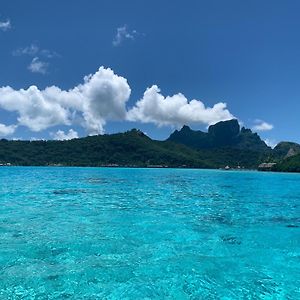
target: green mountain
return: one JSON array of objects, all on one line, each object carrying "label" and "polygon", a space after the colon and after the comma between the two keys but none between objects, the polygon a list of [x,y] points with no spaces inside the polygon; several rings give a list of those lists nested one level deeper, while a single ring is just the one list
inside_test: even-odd
[{"label": "green mountain", "polygon": [[107,165],[134,166],[164,165],[171,166],[178,166],[185,165],[190,167],[205,168],[213,167],[199,158],[198,154],[193,150],[181,145],[174,144],[169,142],[153,141],[139,130],[132,130],[125,133],[106,135],[93,136],[65,141],[14,141],[0,140],[0,162],[4,163],[8,162],[15,165],[52,165],[60,164],[70,166],[100,166]]},{"label": "green mountain", "polygon": [[281,142],[273,149],[272,156],[272,160],[277,163],[276,164],[272,169],[272,171],[293,172],[300,172],[300,145],[296,143],[288,142]]},{"label": "green mountain", "polygon": [[261,153],[270,152],[271,148],[266,145],[264,141],[262,141],[258,135],[254,133],[249,129],[244,128],[240,129],[240,125],[236,119],[220,122],[214,125],[209,126],[207,133],[201,131],[197,131],[191,130],[188,126],[184,126],[180,131],[177,130],[173,133],[172,133],[168,139],[168,141],[172,141],[176,143],[182,144],[195,149],[204,149],[229,148],[243,150],[247,150]]},{"label": "green mountain", "polygon": [[65,141],[9,141],[4,139],[0,140],[0,164],[44,166],[49,165],[80,166],[119,166],[142,167],[179,167],[202,168],[224,168],[225,166],[255,169],[263,162],[272,163],[278,163],[273,167],[273,171],[289,171],[300,172],[300,145],[288,142],[279,143],[273,150],[264,143],[257,134],[248,129],[240,128],[237,119],[218,123],[209,127],[207,132],[191,130],[188,126],[183,126],[182,130],[173,132],[166,141],[159,141],[153,140],[140,131],[135,129],[123,133],[93,136]]},{"label": "green mountain", "polygon": [[258,136],[245,129],[240,130],[237,121],[222,122],[210,127],[208,133],[193,131],[186,126],[177,134],[185,136],[182,141],[176,141],[171,138],[177,135],[175,131],[167,141],[157,141],[151,139],[140,131],[134,129],[128,132],[109,135],[93,136],[65,141],[14,141],[0,140],[0,164],[9,163],[15,165],[55,165],[78,166],[130,166],[135,167],[157,166],[180,167],[209,168],[223,168],[228,165],[234,167],[240,166],[246,168],[257,168],[258,164],[264,161],[269,148],[262,142]]},{"label": "green mountain", "polygon": [[273,150],[273,154],[275,159],[283,159],[287,158],[300,154],[300,145],[296,143],[288,142],[280,142]]},{"label": "green mountain", "polygon": [[286,158],[280,161],[274,166],[272,170],[274,171],[287,172],[300,172],[300,154],[297,154],[297,155],[289,157]]}]

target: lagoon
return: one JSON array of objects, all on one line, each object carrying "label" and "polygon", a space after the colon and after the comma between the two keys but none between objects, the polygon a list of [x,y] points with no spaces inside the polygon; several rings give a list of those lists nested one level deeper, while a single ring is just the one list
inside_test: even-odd
[{"label": "lagoon", "polygon": [[300,174],[291,174],[184,169],[75,168],[53,167],[0,167],[0,299],[203,299],[300,299]]}]

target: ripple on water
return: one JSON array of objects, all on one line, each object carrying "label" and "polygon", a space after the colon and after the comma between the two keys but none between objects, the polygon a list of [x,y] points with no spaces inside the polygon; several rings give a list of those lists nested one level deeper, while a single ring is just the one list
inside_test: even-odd
[{"label": "ripple on water", "polygon": [[223,299],[300,299],[300,236],[299,232],[300,220],[300,182],[298,174],[269,174],[254,172],[227,172],[206,170],[77,168],[12,168],[0,170],[1,187],[0,194],[0,299]]}]

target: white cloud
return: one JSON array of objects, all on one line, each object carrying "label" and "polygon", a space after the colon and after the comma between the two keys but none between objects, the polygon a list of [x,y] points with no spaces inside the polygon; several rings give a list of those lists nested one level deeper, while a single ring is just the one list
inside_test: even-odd
[{"label": "white cloud", "polygon": [[5,31],[9,30],[11,28],[11,24],[10,20],[5,20],[7,21],[0,21],[0,30]]},{"label": "white cloud", "polygon": [[18,48],[18,49],[13,51],[13,55],[16,56],[26,55],[33,56],[37,55],[39,51],[39,47],[35,44],[30,44],[32,45],[22,48]]},{"label": "white cloud", "polygon": [[49,64],[47,62],[41,61],[38,57],[34,57],[31,62],[28,66],[28,70],[29,70],[33,73],[35,73],[46,74]]},{"label": "white cloud", "polygon": [[15,50],[11,53],[15,56],[20,56],[24,55],[31,56],[40,56],[46,58],[50,58],[57,57],[61,56],[57,53],[48,49],[41,49],[36,43],[32,43],[30,46],[22,47]]},{"label": "white cloud", "polygon": [[39,54],[42,56],[46,57],[47,58],[61,57],[61,55],[54,51],[53,51],[46,49],[42,49]]},{"label": "white cloud", "polygon": [[2,124],[0,124],[0,137],[8,136],[13,134],[15,131],[17,127],[16,125],[9,125],[9,126]]},{"label": "white cloud", "polygon": [[260,120],[255,120],[256,126],[255,124],[252,128],[252,130],[257,131],[268,131],[273,129],[274,127],[273,125],[264,121]]},{"label": "white cloud", "polygon": [[131,121],[139,121],[143,123],[153,123],[159,126],[167,125],[172,126],[181,126],[185,124],[198,123],[209,125],[214,124],[220,121],[228,120],[234,118],[227,108],[226,104],[221,102],[216,104],[212,107],[206,107],[200,100],[192,100],[190,101],[181,93],[165,97],[160,93],[160,89],[155,85],[154,85],[146,90],[142,99],[138,101],[132,109],[128,113],[127,119]]},{"label": "white cloud", "polygon": [[[189,100],[182,94],[176,94],[172,96],[164,97],[157,86],[153,86],[145,91],[143,98],[137,102],[128,112],[125,108],[131,94],[131,90],[125,78],[117,75],[109,68],[100,67],[98,71],[85,77],[83,83],[68,90],[63,90],[56,86],[51,86],[41,90],[35,86],[24,89],[16,90],[8,86],[0,88],[0,109],[17,114],[17,125],[25,126],[35,133],[56,126],[64,125],[69,126],[82,126],[89,135],[104,133],[104,127],[109,120],[120,120],[135,121],[145,123],[153,123],[159,126],[180,126],[184,124],[199,123],[207,125],[215,124],[219,121],[235,118],[229,111],[225,103],[218,103],[211,107],[206,107],[200,100]],[[75,136],[76,131],[70,131],[66,133],[60,131],[56,133],[58,137]]]},{"label": "white cloud", "polygon": [[57,53],[53,51],[46,49],[41,49],[37,44],[33,43],[29,46],[17,49],[12,52],[13,57],[14,56],[26,56],[33,57],[30,63],[27,68],[30,71],[34,73],[44,74],[48,73],[48,69],[50,64],[49,60],[56,57],[60,57],[61,56]]},{"label": "white cloud", "polygon": [[89,134],[98,134],[104,132],[104,126],[108,120],[124,120],[126,117],[126,102],[128,101],[131,91],[126,79],[115,74],[112,70],[101,67],[96,73],[86,76],[83,83],[69,90],[62,90],[54,85],[43,90],[39,90],[36,86],[31,86],[27,89],[14,90],[12,87],[4,87],[0,88],[0,108],[8,111],[17,113],[19,125],[26,126],[31,130],[36,132],[44,130],[53,126],[62,125],[71,125],[74,123],[82,125]]},{"label": "white cloud", "polygon": [[64,131],[60,130],[59,130],[55,133],[51,134],[55,140],[69,140],[74,139],[79,137],[77,132],[75,130],[71,129],[66,133]]},{"label": "white cloud", "polygon": [[126,117],[126,102],[128,101],[131,91],[126,79],[120,76],[115,75],[111,69],[105,69],[102,67],[95,74],[84,77],[84,84],[77,86],[73,91],[80,94],[87,100],[82,103],[84,104],[82,109],[85,125],[88,129],[90,133],[94,134],[103,132],[103,126],[106,122],[106,119],[113,120],[124,120]]},{"label": "white cloud", "polygon": [[137,33],[137,31],[136,30],[128,31],[128,29],[126,25],[123,26],[118,28],[117,27],[117,32],[113,40],[113,46],[118,46],[122,44],[122,42],[129,39],[130,40],[134,40]]},{"label": "white cloud", "polygon": [[70,125],[69,116],[69,112],[67,108],[63,107],[53,99],[46,98],[43,91],[40,91],[36,86],[32,86],[25,90],[23,89],[19,90],[15,90],[10,87],[4,87],[0,88],[0,107],[7,111],[18,113],[18,120],[19,124],[27,127],[31,130],[37,132],[46,129],[51,126],[62,124]]}]

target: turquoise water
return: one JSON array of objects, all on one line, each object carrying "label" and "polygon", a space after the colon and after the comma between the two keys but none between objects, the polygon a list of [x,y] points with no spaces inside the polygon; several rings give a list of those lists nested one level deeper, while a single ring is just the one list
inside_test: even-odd
[{"label": "turquoise water", "polygon": [[300,174],[281,174],[250,172],[232,172],[205,170],[165,169],[55,168],[1,167],[0,175],[0,299],[300,299]]}]

